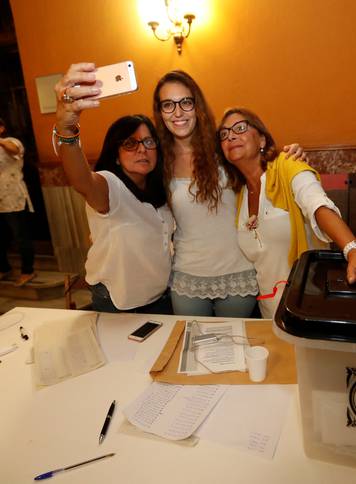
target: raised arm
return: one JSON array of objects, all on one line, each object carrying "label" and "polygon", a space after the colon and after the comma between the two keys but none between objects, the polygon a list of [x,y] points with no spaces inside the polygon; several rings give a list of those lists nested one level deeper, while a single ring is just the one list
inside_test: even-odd
[{"label": "raised arm", "polygon": [[54,141],[56,143],[59,156],[63,164],[63,168],[70,183],[85,199],[92,208],[101,213],[107,213],[109,209],[109,198],[107,182],[102,176],[92,171],[82,150],[79,143],[79,119],[83,110],[99,107],[99,101],[91,98],[101,92],[95,85],[95,65],[91,63],[73,64],[65,75],[56,85],[55,89],[57,97],[57,108]]}]

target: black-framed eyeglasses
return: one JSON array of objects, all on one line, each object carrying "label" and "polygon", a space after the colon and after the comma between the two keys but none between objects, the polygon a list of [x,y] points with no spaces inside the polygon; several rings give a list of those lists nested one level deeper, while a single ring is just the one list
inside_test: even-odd
[{"label": "black-framed eyeglasses", "polygon": [[222,127],[219,131],[219,137],[220,141],[224,141],[225,140],[229,137],[230,131],[231,131],[236,134],[240,134],[245,133],[248,129],[250,125],[248,121],[246,120],[242,120],[237,122],[232,126],[230,128],[226,127]]},{"label": "black-framed eyeglasses", "polygon": [[165,113],[173,113],[175,110],[178,103],[179,106],[182,110],[187,112],[193,110],[195,106],[195,101],[193,97],[184,97],[178,101],[170,100],[172,99],[167,99],[160,101],[160,110],[164,112]]},{"label": "black-framed eyeglasses", "polygon": [[135,151],[137,150],[140,143],[147,149],[150,150],[157,148],[157,143],[155,139],[151,137],[146,137],[141,140],[137,140],[136,138],[130,137],[128,138],[122,142],[120,146],[127,151]]}]

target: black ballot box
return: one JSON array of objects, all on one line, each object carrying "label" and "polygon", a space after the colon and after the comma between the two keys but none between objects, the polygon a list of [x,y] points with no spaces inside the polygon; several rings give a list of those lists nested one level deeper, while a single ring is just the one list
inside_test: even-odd
[{"label": "black ballot box", "polygon": [[356,466],[356,285],[348,285],[346,278],[346,270],[347,264],[341,252],[325,250],[312,250],[303,253],[293,267],[276,313],[273,325],[277,336],[295,345],[296,358],[304,447],[306,453],[309,457],[349,466]]}]

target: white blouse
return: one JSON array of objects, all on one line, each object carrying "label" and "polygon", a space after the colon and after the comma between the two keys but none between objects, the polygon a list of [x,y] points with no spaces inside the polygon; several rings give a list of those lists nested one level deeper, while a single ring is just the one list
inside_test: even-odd
[{"label": "white blouse", "polygon": [[139,201],[120,179],[110,172],[102,171],[98,173],[108,181],[110,208],[108,214],[100,214],[87,205],[86,210],[93,244],[89,250],[86,265],[86,279],[89,284],[93,285],[100,282],[105,285],[115,306],[119,309],[126,310],[145,305],[153,302],[161,297],[167,287],[171,268],[171,239],[173,231],[173,217],[167,205],[156,210],[151,204]]},{"label": "white blouse", "polygon": [[[261,187],[259,203],[258,222],[257,228],[252,230],[248,229],[247,224],[249,219],[247,190],[244,191],[239,219],[238,232],[239,245],[247,258],[253,263],[256,270],[259,289],[261,295],[272,293],[274,285],[281,280],[287,280],[291,269],[288,263],[288,256],[290,245],[290,238],[291,234],[289,213],[284,210],[274,207],[265,194],[266,180],[265,172],[261,178]],[[313,173],[309,171],[304,171],[295,176],[292,181],[292,189],[296,203],[301,209],[304,216],[308,245],[310,249],[328,248],[327,243],[332,241],[318,227],[315,217],[316,210],[321,206],[325,206],[333,210],[340,215],[339,211],[335,205],[327,196]],[[273,318],[285,286],[280,284],[275,297],[258,301],[263,318]]]}]

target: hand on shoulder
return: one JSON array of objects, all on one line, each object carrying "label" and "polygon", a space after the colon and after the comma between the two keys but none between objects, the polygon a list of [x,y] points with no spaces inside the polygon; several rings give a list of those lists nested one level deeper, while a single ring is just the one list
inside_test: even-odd
[{"label": "hand on shoulder", "polygon": [[286,153],[286,159],[290,158],[291,156],[293,160],[297,160],[304,161],[308,163],[308,159],[307,154],[304,150],[302,146],[301,146],[297,143],[292,143],[294,144],[286,145],[284,146],[282,151]]}]

